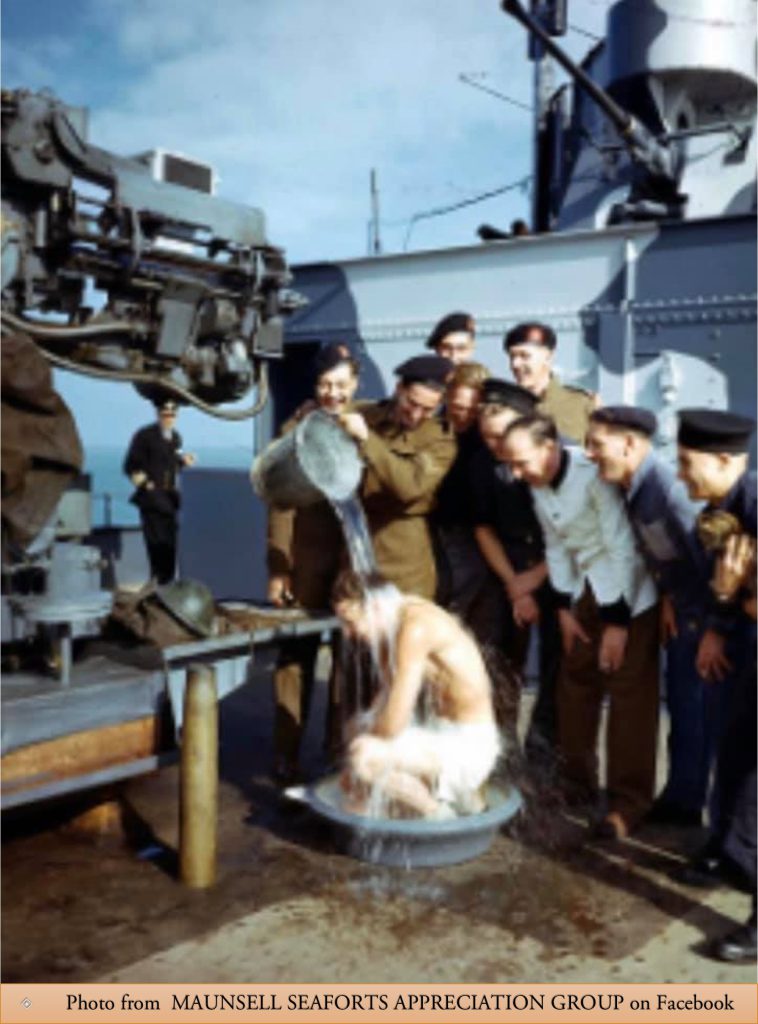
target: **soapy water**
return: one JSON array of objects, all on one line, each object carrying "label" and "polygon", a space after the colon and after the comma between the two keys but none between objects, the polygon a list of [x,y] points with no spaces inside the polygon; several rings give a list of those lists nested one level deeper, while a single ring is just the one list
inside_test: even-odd
[{"label": "soapy water", "polygon": [[[370,730],[372,719],[385,696],[396,667],[396,644],[403,598],[399,590],[390,582],[368,587],[365,603],[368,639],[366,643],[356,642],[346,635],[340,649],[341,700],[340,705],[342,740]],[[351,568],[364,579],[377,571],[374,549],[364,511],[355,488],[350,493],[340,492],[340,454],[329,444],[325,430],[303,433],[300,456],[304,466],[330,502],[344,534]],[[388,820],[393,811],[384,783],[393,769],[389,766],[372,787],[365,806],[365,819]],[[436,715],[432,690],[425,685],[414,712],[413,725],[433,725]],[[378,837],[370,841],[382,844],[385,840]],[[370,860],[381,860],[381,851],[377,851],[377,857]]]},{"label": "soapy water", "polygon": [[489,849],[499,829],[518,814],[524,804],[519,792],[509,785],[490,783],[487,787],[488,810],[444,821],[421,818],[407,819],[386,817],[374,818],[343,809],[340,778],[334,774],[298,792],[287,793],[293,798],[304,801],[318,814],[331,822],[334,827],[337,846],[351,856],[371,864],[408,870],[423,867],[436,867],[463,862],[483,854]]},{"label": "soapy water", "polygon": [[[370,731],[373,718],[386,695],[396,669],[396,646],[404,597],[393,583],[384,582],[366,586],[364,606],[367,639],[359,642],[345,636],[341,651],[340,677],[342,681],[342,739]],[[355,494],[348,499],[342,500],[329,499],[343,529],[352,569],[365,579],[377,569],[370,534],[361,503]],[[387,781],[394,768],[389,765],[371,787],[363,812],[366,818],[385,819],[396,816],[397,806],[393,806],[387,792]],[[423,686],[410,725],[434,729],[438,717],[432,687]],[[456,816],[456,811],[447,804],[439,810],[446,816]]]},{"label": "soapy water", "polygon": [[[485,809],[446,820],[397,816],[397,805],[388,795],[386,783],[391,770],[390,765],[373,784],[359,813],[347,797],[338,774],[309,787],[287,792],[292,798],[302,800],[335,825],[338,842],[349,855],[372,864],[408,870],[456,863],[481,855],[489,848],[499,828],[519,811],[522,797],[512,788],[486,786]],[[392,583],[368,586],[365,601],[368,642],[355,642],[346,634],[340,648],[342,740],[369,731],[377,708],[386,694],[396,668],[396,648],[404,597]],[[364,557],[371,539],[361,533],[366,520],[358,516],[354,507],[339,521],[351,523],[345,533],[354,569],[375,564]],[[415,710],[413,724],[432,726],[436,715],[431,689],[425,685]]]},{"label": "soapy water", "polygon": [[352,570],[362,575],[367,575],[377,570],[373,546],[363,508],[357,496],[354,494],[345,499],[329,499],[339,521],[345,537]]},{"label": "soapy water", "polygon": [[[389,693],[388,689],[396,669],[396,646],[404,597],[393,584],[386,582],[367,587],[364,603],[367,641],[355,642],[348,638],[343,648],[343,680],[350,680],[354,689],[350,696],[354,711],[353,716],[344,715],[348,734],[354,736],[371,731],[374,717]],[[361,815],[373,819],[406,818],[409,809],[391,798],[388,791],[389,777],[398,770],[388,763],[383,772],[370,788],[361,809]],[[422,687],[410,725],[434,730],[439,721],[432,688],[427,685]],[[455,808],[447,803],[438,806],[439,818],[448,818],[474,813],[481,808],[480,799],[472,793],[471,807],[465,810],[461,807]],[[350,810],[350,801],[343,801],[343,809]]]}]

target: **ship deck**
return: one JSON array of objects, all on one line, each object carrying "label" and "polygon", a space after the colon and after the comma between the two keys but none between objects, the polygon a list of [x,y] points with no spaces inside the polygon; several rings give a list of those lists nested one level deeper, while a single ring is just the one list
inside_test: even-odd
[{"label": "ship deck", "polygon": [[[3,980],[157,982],[528,982],[754,982],[755,967],[725,965],[702,956],[707,941],[747,916],[749,897],[729,889],[705,893],[677,885],[669,875],[704,838],[700,829],[646,828],[626,843],[606,845],[590,842],[585,822],[562,809],[546,778],[526,789],[527,813],[498,837],[485,856],[457,866],[407,871],[364,864],[337,853],[329,829],[304,807],[285,800],[270,781],[272,704],[269,677],[260,674],[221,703],[222,728],[218,882],[210,891],[188,891],[175,879],[178,836],[178,767],[124,783],[121,792],[128,837],[84,838],[40,806],[6,815],[3,863]],[[312,776],[323,769],[319,739],[325,687],[322,675],[303,768]]]}]

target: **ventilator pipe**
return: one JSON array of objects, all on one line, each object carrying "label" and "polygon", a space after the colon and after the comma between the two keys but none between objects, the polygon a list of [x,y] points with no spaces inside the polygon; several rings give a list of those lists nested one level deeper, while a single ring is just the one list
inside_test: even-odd
[{"label": "ventilator pipe", "polygon": [[218,704],[215,670],[202,665],[191,665],[188,670],[185,689],[181,751],[180,780],[179,864],[181,881],[190,888],[203,889],[213,885],[216,878],[218,782]]}]

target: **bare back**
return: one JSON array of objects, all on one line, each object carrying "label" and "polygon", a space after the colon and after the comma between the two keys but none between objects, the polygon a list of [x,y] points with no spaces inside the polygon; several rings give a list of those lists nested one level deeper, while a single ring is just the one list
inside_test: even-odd
[{"label": "bare back", "polygon": [[455,617],[433,603],[422,598],[408,597],[404,601],[400,614],[397,638],[398,659],[401,660],[404,645],[413,645],[418,657],[425,657],[424,674],[425,686],[430,688],[434,706],[439,716],[461,723],[487,722],[494,720],[490,680],[477,645],[471,635]]}]

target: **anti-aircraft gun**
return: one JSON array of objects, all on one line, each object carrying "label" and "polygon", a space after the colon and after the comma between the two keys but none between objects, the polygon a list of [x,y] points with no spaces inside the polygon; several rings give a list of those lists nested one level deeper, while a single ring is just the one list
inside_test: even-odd
[{"label": "anti-aircraft gun", "polygon": [[[2,174],[3,544],[3,639],[29,636],[39,624],[64,625],[70,636],[102,616],[110,606],[110,595],[100,589],[100,555],[95,548],[60,540],[80,540],[89,533],[89,495],[77,497],[75,486],[60,500],[82,466],[82,449],[72,416],[53,386],[51,366],[106,380],[132,383],[148,400],[170,397],[228,421],[252,417],[262,409],[267,397],[267,361],[282,355],[284,315],[300,303],[287,286],[290,276],[282,251],[267,241],[263,212],[212,195],[207,167],[172,156],[171,180],[156,180],[147,161],[117,156],[87,142],[86,110],[65,105],[50,94],[19,90],[2,92]],[[245,408],[224,408],[225,403],[236,402],[255,389],[255,399]],[[106,296],[101,309],[89,308],[96,291]]]},{"label": "anti-aircraft gun", "polygon": [[[67,106],[48,94],[17,91],[2,93],[3,247],[2,326],[29,334],[52,364],[104,379],[132,382],[149,395],[157,388],[216,416],[235,420],[256,414],[266,399],[266,360],[282,355],[282,315],[297,305],[297,298],[285,289],[290,278],[282,251],[267,242],[262,212],[199,191],[189,163],[184,166],[186,185],[154,180],[146,164],[117,156],[86,142],[85,111]],[[104,310],[95,315],[85,307],[85,285],[89,281],[108,295]],[[239,399],[257,385],[257,402],[243,411],[219,409],[219,404]],[[65,314],[65,324],[51,324],[27,315],[33,311]]]},{"label": "anti-aircraft gun", "polygon": [[[581,90],[589,96],[615,129],[631,160],[631,179],[628,199],[612,208],[610,219],[611,223],[637,219],[677,219],[682,216],[687,197],[679,191],[679,184],[682,167],[682,154],[674,139],[663,132],[657,137],[643,121],[621,105],[562,50],[552,36],[559,33],[560,27],[551,33],[536,12],[528,12],[518,0],[502,0],[502,9],[525,27],[532,37],[532,50],[542,48],[562,66]],[[537,225],[541,231],[550,225],[544,223]],[[544,141],[549,145],[549,133]]]},{"label": "anti-aircraft gun", "polygon": [[[609,7],[607,36],[577,66],[552,38],[566,31],[565,0],[531,0],[529,13],[518,0],[502,0],[501,7],[530,32],[530,56],[535,62],[535,174],[534,229],[541,232],[582,227],[596,229],[618,223],[686,220],[754,211],[755,187],[755,5],[743,0],[692,0],[683,8],[673,0],[618,0]],[[546,54],[560,64],[574,84],[573,95],[569,85],[550,93],[551,76]]]}]

